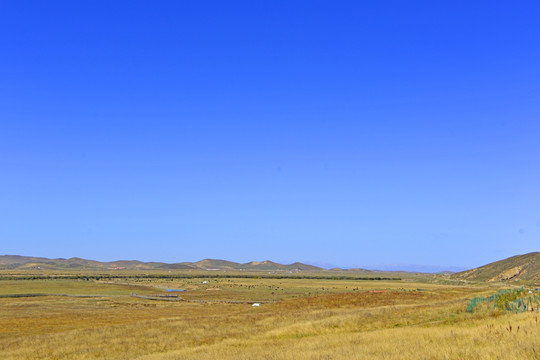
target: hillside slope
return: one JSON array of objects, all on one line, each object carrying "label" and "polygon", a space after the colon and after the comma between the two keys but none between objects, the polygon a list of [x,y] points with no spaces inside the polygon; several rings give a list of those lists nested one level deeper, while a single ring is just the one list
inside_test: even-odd
[{"label": "hillside slope", "polygon": [[317,271],[322,269],[315,266],[300,263],[296,263],[285,265],[269,261],[255,262],[255,261],[243,264],[224,260],[206,259],[196,262],[187,262],[168,264],[160,262],[143,262],[136,260],[127,261],[122,260],[107,262],[103,262],[78,258],[62,259],[64,258],[52,259],[40,257],[33,257],[13,255],[4,255],[0,257],[0,269],[7,270],[11,269],[24,270],[36,269],[43,270],[106,270],[110,269],[119,270],[171,270],[175,269],[194,270],[240,270],[263,271]]},{"label": "hillside slope", "polygon": [[451,276],[454,278],[475,281],[523,281],[540,282],[540,252],[534,252],[526,254],[514,256],[503,260],[498,261],[476,268],[457,273]]}]

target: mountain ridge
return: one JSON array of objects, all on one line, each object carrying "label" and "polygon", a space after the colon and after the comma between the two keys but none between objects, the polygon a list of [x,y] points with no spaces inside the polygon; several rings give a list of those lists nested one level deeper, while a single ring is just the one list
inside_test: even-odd
[{"label": "mountain ridge", "polygon": [[[363,269],[347,269],[333,268],[329,270],[313,265],[296,262],[289,264],[282,264],[268,260],[242,263],[217,259],[203,259],[196,262],[179,262],[175,263],[153,262],[145,262],[137,260],[120,260],[103,262],[75,257],[67,258],[51,258],[14,255],[0,255],[0,270],[28,270],[32,269],[49,270],[195,270],[214,271],[219,270],[254,271],[360,271],[368,273],[377,272],[377,270]],[[540,283],[540,252],[532,252],[526,254],[518,255],[494,262],[475,268],[451,274],[445,274],[454,280],[501,282],[523,281]]]},{"label": "mountain ridge", "polygon": [[77,257],[52,259],[43,257],[38,257],[15,255],[0,255],[0,270],[19,270],[32,269],[55,270],[81,269],[110,270],[154,270],[176,270],[180,269],[187,270],[255,270],[274,271],[278,270],[289,271],[316,271],[325,270],[319,267],[298,262],[290,264],[281,264],[269,260],[240,263],[225,260],[215,259],[205,259],[195,262],[181,262],[175,263],[153,262],[145,262],[137,260],[121,260],[100,262],[102,261],[85,259]]}]

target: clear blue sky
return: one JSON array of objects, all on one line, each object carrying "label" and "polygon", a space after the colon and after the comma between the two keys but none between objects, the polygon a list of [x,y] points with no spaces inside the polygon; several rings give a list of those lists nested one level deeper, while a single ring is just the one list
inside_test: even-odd
[{"label": "clear blue sky", "polygon": [[540,250],[540,38],[539,2],[459,1],[304,1],[189,1],[3,1],[0,10],[0,253],[55,257],[76,256],[100,260],[133,259],[173,262],[217,258],[239,261],[261,260],[326,262],[342,266],[397,263],[475,266],[521,253]]}]

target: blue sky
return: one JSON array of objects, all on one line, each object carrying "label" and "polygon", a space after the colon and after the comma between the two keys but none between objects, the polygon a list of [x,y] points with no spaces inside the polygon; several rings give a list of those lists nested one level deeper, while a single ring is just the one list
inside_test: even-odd
[{"label": "blue sky", "polygon": [[252,260],[305,261],[351,266],[382,264],[426,264],[471,267],[540,248],[540,32],[537,2],[450,2],[416,1],[358,2],[314,1],[298,2],[64,1],[21,1],[1,3],[0,7],[0,253],[55,257],[76,256],[101,260],[134,259],[173,262],[217,258],[243,262]]}]

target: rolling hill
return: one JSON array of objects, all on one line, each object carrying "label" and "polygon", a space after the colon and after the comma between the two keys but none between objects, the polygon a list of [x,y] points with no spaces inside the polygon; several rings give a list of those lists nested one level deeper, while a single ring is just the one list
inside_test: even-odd
[{"label": "rolling hill", "polygon": [[67,259],[62,258],[52,259],[41,257],[34,257],[14,255],[4,255],[0,257],[0,270],[23,270],[27,269],[54,270],[106,270],[110,269],[123,270],[175,270],[179,269],[190,270],[229,270],[274,271],[314,271],[323,270],[322,268],[297,262],[292,264],[285,265],[266,260],[261,262],[254,261],[246,263],[238,263],[224,260],[210,259],[206,259],[196,262],[185,262],[169,264],[160,262],[145,262],[134,260],[121,260],[109,262],[103,262],[92,260],[88,260],[76,257]]},{"label": "rolling hill", "polygon": [[527,254],[514,256],[503,260],[498,261],[476,268],[453,274],[452,277],[458,279],[476,281],[505,281],[523,281],[540,282],[540,252],[533,252]]}]

